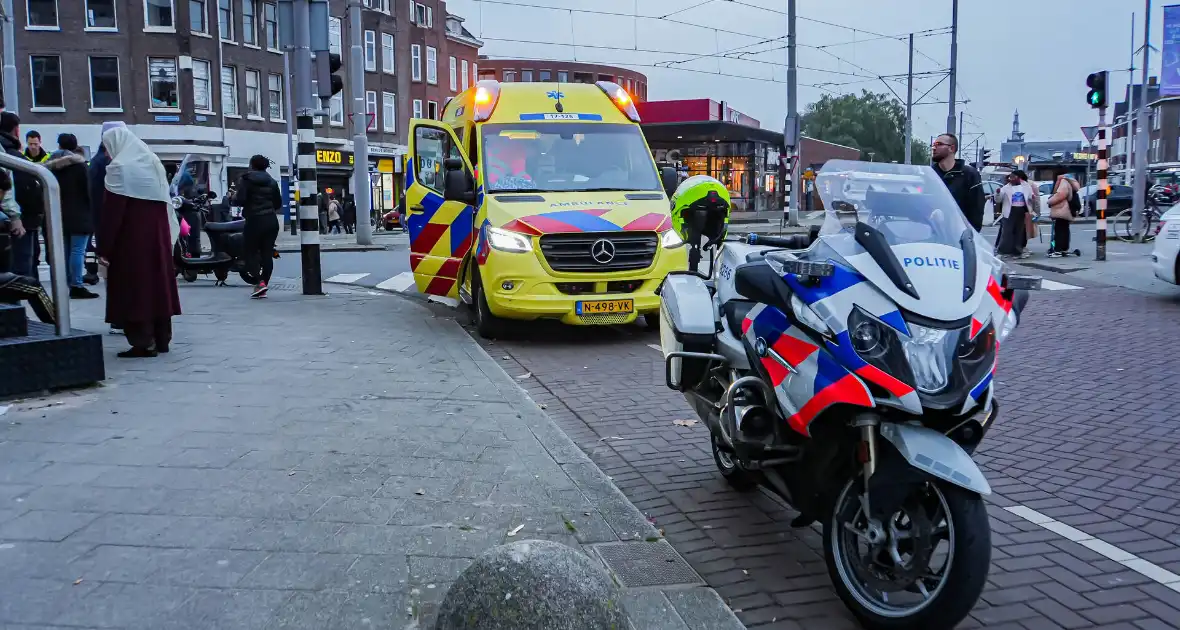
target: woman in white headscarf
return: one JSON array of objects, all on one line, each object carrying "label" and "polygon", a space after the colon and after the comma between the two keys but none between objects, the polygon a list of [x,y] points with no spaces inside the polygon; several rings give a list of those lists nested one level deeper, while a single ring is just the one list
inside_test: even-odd
[{"label": "woman in white headscarf", "polygon": [[110,156],[104,179],[105,194],[97,241],[100,263],[108,266],[108,282],[106,320],[113,328],[122,328],[132,348],[120,353],[119,357],[154,357],[160,352],[168,352],[172,334],[170,318],[181,313],[173,262],[173,246],[179,235],[179,223],[170,204],[168,181],[163,165],[150,148],[125,127],[115,127],[104,132],[102,142]]}]

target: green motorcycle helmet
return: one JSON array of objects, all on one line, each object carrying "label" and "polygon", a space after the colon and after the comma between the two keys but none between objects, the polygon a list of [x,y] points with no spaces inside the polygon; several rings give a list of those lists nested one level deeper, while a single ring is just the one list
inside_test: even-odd
[{"label": "green motorcycle helmet", "polygon": [[684,241],[690,242],[704,238],[709,245],[719,242],[726,236],[730,216],[731,204],[729,192],[723,184],[714,178],[703,175],[697,175],[688,178],[678,186],[672,197],[672,226]]}]

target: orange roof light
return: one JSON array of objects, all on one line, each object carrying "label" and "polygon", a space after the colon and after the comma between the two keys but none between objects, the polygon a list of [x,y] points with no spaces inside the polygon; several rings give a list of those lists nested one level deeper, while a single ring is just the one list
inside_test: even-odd
[{"label": "orange roof light", "polygon": [[637,123],[642,121],[641,120],[632,98],[623,87],[614,82],[602,81],[595,83],[611,100],[621,112],[625,114],[630,120]]},{"label": "orange roof light", "polygon": [[476,89],[473,101],[473,117],[475,122],[482,122],[488,120],[491,116],[497,104],[500,93],[500,89],[499,82],[494,80],[481,80],[476,83]]}]

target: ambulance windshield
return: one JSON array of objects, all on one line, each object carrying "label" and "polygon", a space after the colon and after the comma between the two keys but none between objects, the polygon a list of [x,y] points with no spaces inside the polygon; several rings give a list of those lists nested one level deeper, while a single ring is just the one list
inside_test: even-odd
[{"label": "ambulance windshield", "polygon": [[489,124],[482,127],[483,168],[487,193],[515,192],[662,191],[651,154],[637,125],[569,123],[551,123]]}]

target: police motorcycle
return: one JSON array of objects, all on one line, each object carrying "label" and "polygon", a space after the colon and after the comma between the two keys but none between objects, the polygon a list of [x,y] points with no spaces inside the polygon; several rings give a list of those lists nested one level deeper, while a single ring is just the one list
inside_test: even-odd
[{"label": "police motorcycle", "polygon": [[1016,327],[1029,290],[1040,288],[1041,278],[1009,273],[984,239],[967,224],[953,199],[931,167],[832,160],[817,174],[816,187],[826,208],[824,226],[799,236],[725,238],[729,201],[725,187],[708,177],[686,179],[673,198],[673,223],[690,247],[702,242],[710,255],[708,273],[699,271],[700,253],[690,253],[690,270],[669,274],[661,288],[661,338],[668,387],[682,392],[710,430],[714,460],[722,476],[737,490],[768,489],[799,511],[792,526],[821,524],[827,569],[838,595],[867,629],[951,629],[969,613],[982,591],[990,565],[990,527],[982,496],[990,494],[990,484],[970,457],[997,416],[993,381],[999,347]]},{"label": "police motorcycle", "polygon": [[[174,246],[174,261],[177,273],[188,282],[193,282],[201,275],[214,274],[217,286],[224,286],[231,272],[237,272],[244,283],[251,286],[257,285],[259,281],[257,274],[249,272],[245,267],[243,237],[245,221],[241,219],[223,222],[210,222],[206,220],[210,215],[210,202],[217,197],[214,192],[207,192],[197,182],[207,181],[208,163],[199,157],[189,154],[183,160],[170,184],[171,205],[180,218],[195,218],[197,225],[190,223],[189,229],[195,231],[191,238],[181,237]],[[206,254],[200,251],[200,230],[207,234],[212,250]]]}]

